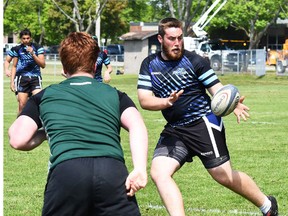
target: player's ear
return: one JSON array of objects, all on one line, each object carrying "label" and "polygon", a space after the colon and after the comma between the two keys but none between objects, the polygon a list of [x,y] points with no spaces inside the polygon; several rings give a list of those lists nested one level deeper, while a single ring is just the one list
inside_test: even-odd
[{"label": "player's ear", "polygon": [[158,37],[158,41],[162,44],[163,39],[161,35],[158,34],[157,39]]}]

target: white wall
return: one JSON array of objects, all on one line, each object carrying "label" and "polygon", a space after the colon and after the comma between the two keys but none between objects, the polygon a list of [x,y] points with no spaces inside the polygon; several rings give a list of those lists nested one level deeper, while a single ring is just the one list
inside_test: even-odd
[{"label": "white wall", "polygon": [[139,72],[142,61],[148,56],[148,39],[144,40],[140,40],[126,41],[124,43],[125,50],[124,55],[124,74],[138,74]]}]

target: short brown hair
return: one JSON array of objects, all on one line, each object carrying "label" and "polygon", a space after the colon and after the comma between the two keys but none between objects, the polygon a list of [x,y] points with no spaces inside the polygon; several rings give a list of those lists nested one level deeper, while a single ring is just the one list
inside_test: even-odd
[{"label": "short brown hair", "polygon": [[88,33],[82,32],[73,32],[68,34],[68,36],[62,41],[60,45],[59,52],[60,57],[63,67],[64,71],[68,72],[71,75],[77,72],[84,72],[94,74],[96,61],[100,50],[98,45],[92,37]]},{"label": "short brown hair", "polygon": [[175,18],[170,17],[166,17],[168,18],[165,18],[161,20],[160,21],[158,25],[158,34],[162,37],[164,37],[165,33],[165,29],[173,27],[180,28],[182,29],[183,27],[183,25],[181,21]]}]

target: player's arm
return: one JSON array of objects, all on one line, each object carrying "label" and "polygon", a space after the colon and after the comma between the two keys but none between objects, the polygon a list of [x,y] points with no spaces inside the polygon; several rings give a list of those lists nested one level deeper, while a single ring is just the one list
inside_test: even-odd
[{"label": "player's arm", "polygon": [[107,69],[105,70],[104,75],[104,81],[105,83],[109,83],[111,81],[111,77],[110,74],[112,73],[113,69],[111,64],[107,64],[109,65],[105,65]]},{"label": "player's arm", "polygon": [[45,57],[43,53],[41,53],[37,55],[36,54],[32,46],[28,46],[26,50],[28,51],[33,58],[37,65],[41,67],[41,68],[45,68],[46,64],[45,59]]},{"label": "player's arm", "polygon": [[43,129],[39,130],[38,129],[37,123],[30,117],[25,115],[20,115],[14,122],[10,127],[8,132],[9,138],[9,140],[11,147],[18,150],[27,151],[31,150],[35,148],[41,144],[46,138],[46,134],[44,130]]},{"label": "player's arm", "polygon": [[233,112],[234,114],[237,118],[237,123],[240,123],[241,117],[245,122],[250,116],[248,112],[249,111],[249,107],[248,107],[244,104],[243,103],[243,102],[245,98],[245,96],[241,96],[237,105]]},{"label": "player's arm", "polygon": [[148,142],[148,135],[147,130],[142,117],[140,113],[135,106],[133,102],[126,94],[122,94],[120,101],[121,119],[120,117],[121,122],[121,126],[129,132],[129,139],[133,165],[133,170],[128,176],[125,183],[127,191],[127,196],[133,196],[137,191],[146,186],[148,180],[147,169]]},{"label": "player's arm", "polygon": [[224,86],[219,82],[209,88],[207,89],[211,96],[212,96],[222,87]]},{"label": "player's arm", "polygon": [[11,76],[11,71],[9,69],[10,64],[12,60],[12,57],[8,55],[7,55],[4,62],[4,68],[6,76],[9,77]]},{"label": "player's arm", "polygon": [[165,98],[161,98],[154,96],[153,92],[150,90],[142,89],[138,89],[138,97],[140,104],[143,109],[155,111],[162,110],[170,107],[174,105],[173,104],[180,96],[184,91],[185,90],[181,90],[177,92],[176,91],[172,92],[171,93],[169,97]]},{"label": "player's arm", "polygon": [[46,65],[45,58],[44,54],[40,54],[37,56],[34,52],[31,54],[33,58],[37,65],[39,65],[41,68],[45,68]]},{"label": "player's arm", "polygon": [[122,125],[125,129],[129,131],[130,148],[132,157],[133,165],[133,170],[128,176],[125,183],[127,191],[127,195],[132,196],[139,190],[145,187],[147,183],[148,179],[147,174],[147,166],[148,144],[148,139],[147,130],[143,120],[138,110],[134,107],[129,107],[122,113],[121,117],[121,121]]},{"label": "player's arm", "polygon": [[[249,116],[249,112],[248,114],[249,109],[245,104],[244,106],[243,102],[245,98],[246,97],[242,96],[239,101],[236,107],[233,112],[237,118],[237,123],[240,123],[241,117],[245,122]],[[209,92],[212,96],[223,86],[220,82],[216,84],[209,88],[208,89]]]},{"label": "player's arm", "polygon": [[10,83],[10,88],[12,92],[15,92],[15,87],[14,80],[16,75],[16,71],[18,62],[18,58],[16,56],[15,58],[14,56],[11,70]]}]

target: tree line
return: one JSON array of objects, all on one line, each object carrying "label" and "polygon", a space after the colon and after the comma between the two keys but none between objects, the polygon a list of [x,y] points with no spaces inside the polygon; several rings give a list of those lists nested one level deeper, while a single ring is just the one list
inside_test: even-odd
[{"label": "tree line", "polygon": [[[108,38],[112,43],[119,43],[119,36],[129,31],[130,22],[157,22],[161,19],[168,16],[177,18],[183,21],[184,25],[184,32],[185,36],[193,36],[193,32],[191,27],[208,8],[214,2],[211,0],[73,0],[69,1],[55,0],[4,0],[3,4],[4,18],[3,22],[4,26],[4,35],[18,34],[23,28],[29,28],[33,34],[34,41],[43,45],[52,45],[59,44],[62,39],[70,32],[75,31],[85,31],[94,35],[98,27],[96,20],[100,17],[101,38],[108,42]],[[229,0],[221,10],[211,21],[205,29],[208,33],[216,28],[233,28],[241,31],[250,39],[249,48],[257,48],[261,39],[266,33],[268,28],[275,23],[278,18],[288,18],[288,0]]]}]

